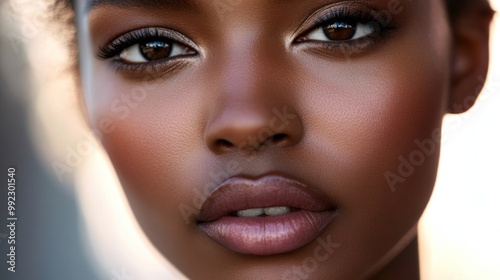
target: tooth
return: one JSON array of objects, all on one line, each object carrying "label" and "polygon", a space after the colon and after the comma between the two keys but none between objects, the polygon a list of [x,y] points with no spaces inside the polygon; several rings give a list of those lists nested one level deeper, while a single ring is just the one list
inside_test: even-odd
[{"label": "tooth", "polygon": [[269,216],[273,216],[285,214],[290,212],[290,207],[282,206],[278,206],[280,207],[272,207],[264,208],[264,213]]},{"label": "tooth", "polygon": [[253,209],[249,209],[237,211],[237,216],[242,217],[254,217],[259,216],[265,213],[263,208],[255,208]]}]

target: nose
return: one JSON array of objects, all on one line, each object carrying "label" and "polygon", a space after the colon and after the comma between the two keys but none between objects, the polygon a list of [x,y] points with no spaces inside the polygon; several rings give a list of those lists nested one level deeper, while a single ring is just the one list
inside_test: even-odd
[{"label": "nose", "polygon": [[205,130],[205,142],[209,149],[216,153],[224,153],[234,151],[256,152],[273,147],[290,147],[299,143],[303,136],[303,126],[300,115],[296,109],[294,102],[293,86],[290,85],[290,78],[287,74],[283,63],[276,55],[255,61],[258,57],[262,58],[267,57],[263,54],[235,53],[224,58],[224,63],[219,64],[218,75],[212,79],[215,95]]},{"label": "nose", "polygon": [[299,116],[287,105],[276,107],[271,106],[265,102],[253,102],[243,103],[239,102],[224,105],[219,113],[210,121],[206,130],[205,140],[208,146],[213,152],[220,153],[234,151],[234,150],[252,152],[261,151],[265,148],[272,146],[279,147],[289,147],[295,145],[300,142],[303,132],[302,125]]}]

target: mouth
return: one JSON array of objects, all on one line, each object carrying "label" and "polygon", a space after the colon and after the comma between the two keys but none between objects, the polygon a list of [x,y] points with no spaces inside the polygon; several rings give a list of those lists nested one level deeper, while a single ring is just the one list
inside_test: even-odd
[{"label": "mouth", "polygon": [[331,205],[316,191],[298,181],[280,176],[273,175],[262,177],[256,180],[237,177],[233,177],[223,182],[204,202],[197,220],[199,228],[217,243],[229,249],[243,254],[260,255],[269,255],[285,253],[295,250],[304,246],[317,238],[333,219],[337,210]]}]

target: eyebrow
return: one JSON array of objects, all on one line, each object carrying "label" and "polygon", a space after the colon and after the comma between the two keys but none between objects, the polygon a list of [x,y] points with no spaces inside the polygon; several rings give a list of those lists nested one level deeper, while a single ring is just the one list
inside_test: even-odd
[{"label": "eyebrow", "polygon": [[93,9],[100,6],[117,6],[125,8],[139,7],[140,8],[166,8],[178,10],[183,10],[194,9],[197,7],[192,0],[90,0],[87,5],[85,9],[88,12]]}]

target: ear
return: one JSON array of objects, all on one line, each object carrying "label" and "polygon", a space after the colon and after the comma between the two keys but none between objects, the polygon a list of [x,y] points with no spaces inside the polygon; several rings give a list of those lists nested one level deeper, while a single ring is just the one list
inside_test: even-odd
[{"label": "ear", "polygon": [[457,13],[451,20],[451,25],[453,38],[452,47],[452,72],[449,103],[449,113],[463,113],[472,107],[479,94],[483,87],[487,75],[489,58],[489,40],[490,24],[494,13],[491,9],[487,1],[468,1],[469,5]]}]

